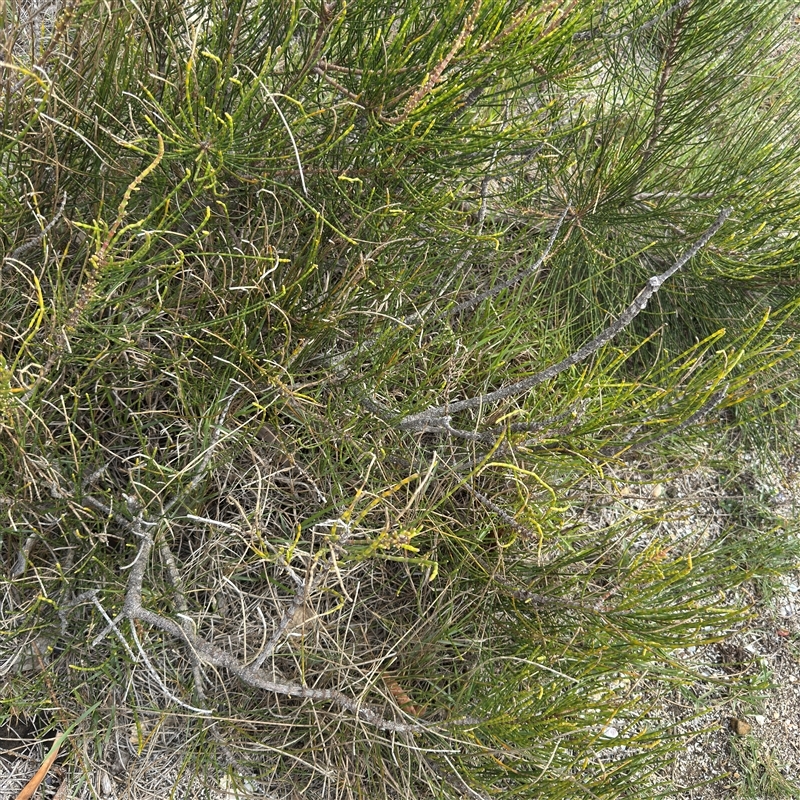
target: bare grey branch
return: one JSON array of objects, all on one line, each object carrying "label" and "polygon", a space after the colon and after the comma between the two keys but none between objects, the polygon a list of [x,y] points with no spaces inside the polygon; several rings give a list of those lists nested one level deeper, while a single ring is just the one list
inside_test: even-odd
[{"label": "bare grey branch", "polygon": [[555,377],[569,368],[591,356],[628,326],[638,314],[646,308],[649,301],[662,285],[698,253],[719,229],[732,212],[732,208],[726,207],[720,213],[715,221],[685,254],[681,256],[669,269],[658,275],[652,276],[630,305],[625,309],[619,317],[593,339],[559,362],[527,378],[483,395],[479,395],[449,404],[429,408],[406,417],[398,424],[401,429],[419,432],[440,430],[449,428],[449,416],[460,411],[472,409],[524,394],[532,388]]}]

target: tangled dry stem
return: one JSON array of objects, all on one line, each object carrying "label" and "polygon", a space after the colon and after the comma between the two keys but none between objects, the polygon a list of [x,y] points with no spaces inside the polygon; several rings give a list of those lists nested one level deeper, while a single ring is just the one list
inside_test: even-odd
[{"label": "tangled dry stem", "polygon": [[[170,513],[184,496],[185,492],[174,497],[164,506],[160,520],[146,519],[134,501],[128,500],[129,517],[88,493],[82,495],[81,502],[98,510],[106,517],[113,519],[139,541],[135,559],[130,563],[122,612],[113,620],[108,616],[94,593],[83,599],[90,600],[99,608],[108,625],[92,642],[95,647],[111,632],[115,633],[134,661],[143,661],[161,689],[170,700],[194,712],[211,714],[211,709],[191,706],[170,692],[152,664],[136,633],[134,624],[129,627],[140,655],[138,659],[119,628],[124,621],[144,623],[182,641],[193,668],[196,695],[201,702],[205,700],[203,689],[203,667],[227,670],[247,686],[280,695],[336,705],[367,724],[384,731],[407,734],[426,731],[444,733],[444,726],[418,721],[404,722],[388,719],[366,704],[336,689],[320,689],[294,682],[276,679],[274,674],[261,668],[286,633],[297,610],[335,567],[336,549],[329,551],[330,559],[322,562],[322,550],[313,559],[304,579],[298,577],[287,562],[284,566],[296,585],[296,592],[275,632],[254,660],[247,663],[199,635],[188,613],[184,580],[175,557],[164,535]],[[143,600],[146,575],[154,547],[160,555],[173,591],[173,603],[181,623],[147,608]],[[222,424],[231,404],[231,397],[217,422],[211,443],[201,459],[187,492],[196,486],[199,476],[207,474],[213,451],[224,438],[221,434]],[[467,718],[447,723],[447,727],[474,725],[478,720]],[[340,547],[346,542],[349,534],[346,524],[337,521],[344,530],[339,539]],[[52,488],[62,496],[70,496],[59,480]]]},{"label": "tangled dry stem", "polygon": [[[99,608],[107,623],[106,628],[91,642],[95,647],[111,632],[115,633],[134,661],[142,661],[168,698],[194,712],[210,714],[212,710],[189,705],[169,691],[150,661],[131,623],[130,630],[140,655],[138,659],[119,628],[125,620],[149,625],[183,642],[193,668],[196,695],[201,702],[205,700],[203,689],[203,667],[226,670],[248,686],[279,695],[333,704],[373,727],[395,733],[435,732],[444,733],[443,727],[421,721],[403,722],[388,719],[366,704],[336,689],[320,689],[289,681],[276,680],[275,675],[260,668],[286,632],[295,613],[335,566],[336,551],[332,548],[329,561],[321,564],[322,550],[314,557],[304,579],[296,575],[289,564],[283,564],[296,585],[296,592],[275,632],[255,659],[248,664],[199,635],[188,613],[184,581],[176,559],[164,535],[170,513],[207,473],[214,451],[224,438],[222,425],[231,405],[231,396],[217,421],[210,444],[200,459],[193,478],[184,492],[176,494],[163,508],[160,519],[146,519],[135,502],[128,497],[127,505],[130,517],[88,493],[83,493],[80,502],[101,512],[106,518],[113,519],[139,542],[135,558],[130,564],[122,611],[112,621],[93,592],[83,598]],[[164,563],[173,592],[173,603],[181,623],[147,608],[143,600],[144,586],[151,555],[155,547]],[[50,490],[65,498],[76,499],[70,491],[64,488],[65,482],[57,473]],[[475,725],[476,719],[448,721],[447,726]],[[346,524],[341,523],[344,532],[339,538],[339,546],[346,542],[349,532]],[[93,478],[103,473],[99,470],[83,482],[83,490],[89,489]]]}]

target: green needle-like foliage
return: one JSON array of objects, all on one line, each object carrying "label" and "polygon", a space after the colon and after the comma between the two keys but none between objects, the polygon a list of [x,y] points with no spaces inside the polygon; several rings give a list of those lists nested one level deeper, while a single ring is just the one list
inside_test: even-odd
[{"label": "green needle-like foliage", "polygon": [[592,511],[598,487],[625,468],[665,481],[706,457],[736,468],[720,454],[794,397],[800,242],[800,71],[784,41],[789,0],[535,0],[225,0],[65,0],[55,9],[3,3],[0,126],[0,489],[4,690],[0,716],[47,708],[53,726],[65,725],[98,700],[86,748],[74,749],[75,797],[91,796],[88,757],[108,761],[115,720],[133,718],[139,756],[154,736],[147,714],[190,715],[175,764],[175,796],[209,796],[226,768],[244,796],[335,798],[610,798],[655,796],[666,789],[659,771],[682,741],[656,709],[659,695],[696,679],[679,650],[723,638],[748,615],[734,589],[787,568],[798,555],[786,526],[733,524],[713,534],[675,523],[689,513],[679,498],[598,522]]}]

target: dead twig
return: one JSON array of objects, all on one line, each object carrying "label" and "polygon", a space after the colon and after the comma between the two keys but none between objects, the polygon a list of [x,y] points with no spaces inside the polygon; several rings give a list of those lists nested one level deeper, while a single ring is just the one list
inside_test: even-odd
[{"label": "dead twig", "polygon": [[31,779],[16,796],[16,800],[30,800],[46,776],[58,756],[61,745],[66,737],[62,734],[58,738],[40,767]]},{"label": "dead twig", "polygon": [[502,400],[521,396],[536,386],[555,377],[569,368],[591,356],[628,326],[647,306],[650,299],[658,292],[662,285],[698,253],[721,227],[732,212],[732,208],[726,207],[720,213],[715,221],[686,252],[665,272],[651,277],[645,286],[619,317],[594,338],[562,360],[527,378],[491,392],[448,404],[434,407],[407,416],[398,423],[401,429],[416,432],[449,432],[451,415],[458,412],[478,408]]},{"label": "dead twig", "polygon": [[66,730],[57,737],[55,741],[40,767],[23,789],[17,795],[15,800],[31,800],[44,779],[47,775],[58,756],[61,746],[68,737],[83,720],[98,708],[99,703],[97,703],[84,711]]},{"label": "dead twig", "polygon": [[[100,608],[108,627],[94,641],[95,647],[110,630],[116,634],[134,660],[142,660],[151,674],[157,674],[135,632],[135,626],[131,624],[131,631],[141,658],[136,658],[119,628],[119,621],[142,622],[184,642],[190,657],[200,665],[207,665],[217,669],[225,669],[248,686],[276,694],[319,702],[333,703],[368,724],[381,730],[400,733],[408,733],[426,731],[435,732],[447,727],[475,724],[475,719],[467,718],[436,726],[424,722],[412,723],[397,722],[384,717],[372,708],[336,689],[317,689],[295,682],[275,680],[274,676],[254,664],[247,664],[198,635],[192,625],[183,626],[174,620],[146,608],[143,603],[143,594],[145,577],[155,541],[150,531],[159,527],[159,523],[143,519],[140,515],[131,521],[121,516],[116,518],[132,533],[140,539],[137,555],[131,564],[122,612],[113,620]],[[199,709],[188,705],[168,690],[161,679],[157,678],[160,687],[170,699],[196,712],[211,713],[209,709]],[[316,583],[313,578],[303,583],[302,596]],[[270,651],[268,645],[258,657],[262,661]],[[88,501],[96,507],[103,507],[104,503]],[[295,600],[302,595],[299,588]],[[291,621],[288,611],[284,618]],[[281,629],[288,627],[289,621]]]}]

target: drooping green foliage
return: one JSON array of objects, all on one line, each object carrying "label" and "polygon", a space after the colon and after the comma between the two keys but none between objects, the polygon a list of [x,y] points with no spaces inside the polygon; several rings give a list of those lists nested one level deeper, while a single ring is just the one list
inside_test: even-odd
[{"label": "drooping green foliage", "polygon": [[[197,714],[181,771],[213,781],[218,744],[234,754],[229,771],[281,796],[294,789],[316,797],[645,797],[663,790],[656,772],[681,741],[650,707],[658,693],[693,681],[676,650],[722,638],[746,613],[729,594],[744,581],[783,569],[796,557],[784,528],[721,527],[714,535],[683,525],[679,499],[605,518],[593,512],[615,471],[629,469],[658,481],[720,451],[719,443],[772,407],[794,379],[800,194],[798,70],[782,44],[788,2],[748,0],[613,0],[607,3],[427,0],[174,2],[170,0],[67,0],[51,15],[9,2],[3,6],[3,97],[0,145],[0,421],[4,647],[19,653],[3,709],[54,707],[68,720],[100,698],[109,713],[95,717],[98,760],[114,708]],[[619,320],[648,282],[690,252],[717,219],[719,230],[604,345],[530,390],[445,413],[464,398],[483,398],[562,362]],[[438,428],[408,425],[415,415],[442,407]],[[47,663],[47,678],[29,675],[36,657]]]}]

